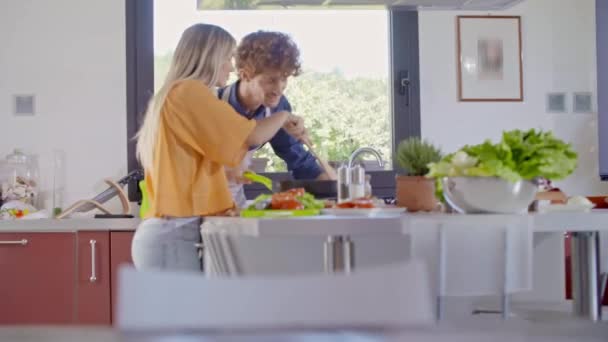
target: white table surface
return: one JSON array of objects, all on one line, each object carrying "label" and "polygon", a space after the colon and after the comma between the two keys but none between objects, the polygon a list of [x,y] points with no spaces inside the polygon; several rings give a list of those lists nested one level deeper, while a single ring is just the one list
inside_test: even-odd
[{"label": "white table surface", "polygon": [[254,236],[322,236],[335,235],[390,234],[400,235],[403,233],[402,222],[404,216],[376,217],[350,217],[342,216],[322,215],[318,216],[285,218],[265,218],[261,219],[251,218],[235,218],[215,217],[205,218],[202,227],[211,231],[218,229],[232,234]]},{"label": "white table surface", "polygon": [[[608,210],[596,210],[589,213],[571,213],[561,212],[518,215],[493,215],[489,214],[473,215],[408,213],[399,217],[382,217],[368,218],[364,217],[322,216],[281,219],[256,219],[213,217],[206,218],[205,222],[213,223],[213,226],[228,226],[225,230],[231,233],[257,236],[262,235],[347,235],[370,234],[400,234],[405,232],[404,224],[415,222],[419,220],[433,220],[439,222],[500,224],[509,218],[526,216],[533,220],[534,232],[595,231],[608,231]],[[62,220],[50,219],[0,221],[0,233],[7,232],[70,232],[82,230],[107,230],[130,231],[135,230],[141,221],[137,218],[127,219],[110,219],[75,218]]]},{"label": "white table surface", "polygon": [[202,227],[210,231],[219,230],[232,234],[254,236],[304,236],[350,235],[373,234],[407,234],[410,227],[422,222],[443,224],[445,228],[449,229],[450,224],[462,226],[468,224],[477,226],[484,225],[500,227],[510,222],[529,222],[535,233],[541,233],[575,231],[608,231],[608,210],[599,210],[586,213],[578,212],[562,212],[506,215],[484,214],[467,215],[455,214],[409,213],[397,216],[375,217],[320,216],[285,218],[232,218],[218,217],[206,218]]}]

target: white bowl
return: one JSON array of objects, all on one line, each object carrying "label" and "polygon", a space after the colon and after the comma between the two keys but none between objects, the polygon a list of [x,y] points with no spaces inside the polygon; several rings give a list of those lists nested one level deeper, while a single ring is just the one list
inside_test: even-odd
[{"label": "white bowl", "polygon": [[445,199],[452,208],[461,213],[497,213],[504,214],[523,213],[527,212],[530,205],[534,200],[539,187],[533,182],[522,180],[514,183],[497,177],[446,177],[442,179],[443,191]]}]

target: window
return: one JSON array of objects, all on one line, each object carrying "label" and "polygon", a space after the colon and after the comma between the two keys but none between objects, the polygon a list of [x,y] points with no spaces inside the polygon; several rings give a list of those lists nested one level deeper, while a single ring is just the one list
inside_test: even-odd
[{"label": "window", "polygon": [[[185,28],[196,22],[212,23],[224,27],[239,41],[245,34],[258,30],[270,30],[288,33],[300,48],[304,72],[300,76],[290,78],[285,94],[291,103],[295,113],[304,117],[317,152],[331,162],[345,161],[354,149],[369,145],[380,151],[387,164],[386,170],[392,170],[392,161],[395,147],[400,140],[410,135],[419,135],[420,126],[419,121],[417,77],[417,13],[384,9],[246,10],[200,10],[193,0],[145,0],[138,3],[139,8],[127,9],[127,33],[139,40],[149,41],[142,49],[141,43],[128,68],[138,70],[137,78],[132,75],[130,91],[146,98],[161,84],[168,69],[173,50]],[[266,172],[286,172],[286,167],[267,144],[255,154],[260,162],[267,161]],[[394,187],[394,171],[379,171],[372,178],[373,189]],[[147,69],[153,69],[153,81],[141,80]],[[136,166],[131,145],[129,167]],[[370,161],[367,170],[379,168]],[[130,108],[129,112],[139,109],[138,114],[144,110],[140,108]],[[398,32],[400,39],[394,39]]]},{"label": "window", "polygon": [[[304,117],[311,134],[311,138],[318,153],[328,160],[337,162],[347,160],[352,151],[361,146],[370,146],[379,150],[390,166],[392,157],[391,144],[391,131],[388,78],[389,74],[388,13],[385,9],[365,10],[199,10],[193,1],[155,0],[154,30],[155,88],[159,88],[168,69],[173,50],[183,30],[194,23],[201,22],[219,25],[231,33],[239,41],[244,35],[257,30],[270,30],[288,33],[300,48],[304,72],[300,76],[290,78],[285,94],[294,108],[294,112]],[[265,171],[286,171],[286,165],[274,153],[267,143],[255,156],[269,161]],[[310,29],[314,22],[314,30]]]}]

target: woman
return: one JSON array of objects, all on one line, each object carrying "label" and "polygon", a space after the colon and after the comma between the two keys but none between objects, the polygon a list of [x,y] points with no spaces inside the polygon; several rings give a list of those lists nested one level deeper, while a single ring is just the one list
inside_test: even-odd
[{"label": "woman", "polygon": [[145,180],[150,206],[145,219],[136,230],[132,245],[132,257],[137,269],[157,268],[166,269],[201,270],[195,244],[200,241],[199,229],[202,216],[221,214],[234,208],[224,167],[238,165],[247,152],[248,146],[261,144],[271,138],[284,125],[294,119],[287,111],[257,122],[245,119],[227,104],[218,99],[212,88],[226,85],[230,73],[233,69],[232,60],[236,43],[233,37],[220,27],[206,24],[196,24],[185,30],[175,51],[171,65],[163,85],[151,101],[143,124],[137,136],[137,155],[145,171]]}]

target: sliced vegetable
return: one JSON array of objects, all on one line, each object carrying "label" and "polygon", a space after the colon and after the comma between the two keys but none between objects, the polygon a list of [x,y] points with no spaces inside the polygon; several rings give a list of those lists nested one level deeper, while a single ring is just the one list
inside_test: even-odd
[{"label": "sliced vegetable", "polygon": [[272,181],[270,178],[257,174],[254,172],[248,170],[248,171],[243,172],[243,177],[252,181],[258,183],[262,184],[271,191],[273,190],[272,187]]},{"label": "sliced vegetable", "polygon": [[340,203],[336,205],[336,207],[345,209],[360,208],[374,208],[375,206],[372,200],[363,198],[361,199],[357,199]]},{"label": "sliced vegetable", "polygon": [[276,193],[271,195],[267,194],[260,195],[255,199],[253,204],[248,209],[264,210],[266,209],[279,210],[291,210],[314,209],[320,209],[324,208],[324,201],[316,200],[312,194],[306,193],[303,188],[296,188],[284,192]]}]

